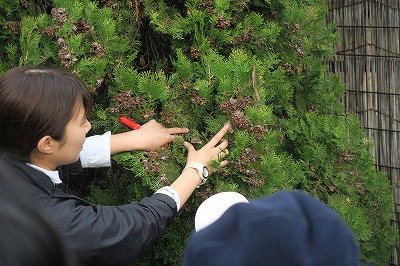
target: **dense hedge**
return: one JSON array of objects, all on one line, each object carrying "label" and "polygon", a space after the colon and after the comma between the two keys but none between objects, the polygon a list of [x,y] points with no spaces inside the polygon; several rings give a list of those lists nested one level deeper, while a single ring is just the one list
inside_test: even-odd
[{"label": "dense hedge", "polygon": [[[174,264],[179,263],[187,238],[192,230],[194,213],[200,202],[217,191],[234,190],[242,193],[249,198],[261,197],[282,189],[300,189],[308,191],[333,207],[353,229],[360,243],[363,258],[385,265],[394,246],[395,234],[390,225],[393,204],[392,193],[387,176],[375,170],[370,152],[371,142],[365,136],[358,120],[346,111],[340,100],[346,88],[336,76],[329,74],[325,62],[333,53],[332,46],[337,40],[333,25],[326,25],[325,18],[327,8],[324,0],[190,0],[186,1],[116,0],[91,1],[87,0],[22,1],[0,0],[0,16],[2,27],[0,38],[0,73],[16,65],[41,64],[66,68],[75,72],[85,80],[95,99],[95,111],[92,117],[94,127],[93,134],[107,130],[118,132],[126,130],[117,121],[119,115],[127,115],[142,123],[153,118],[168,126],[187,126],[192,130],[185,139],[200,146],[229,119],[233,125],[233,130],[227,137],[230,143],[229,166],[213,175],[209,182],[197,190],[180,213],[176,221],[157,245],[138,263],[153,265],[157,263]],[[114,156],[114,165],[110,170],[98,173],[99,178],[89,180],[92,184],[90,191],[80,190],[92,201],[104,204],[119,204],[136,200],[173,181],[179,174],[185,163],[185,150],[181,138],[167,148],[152,152],[132,152]]]}]

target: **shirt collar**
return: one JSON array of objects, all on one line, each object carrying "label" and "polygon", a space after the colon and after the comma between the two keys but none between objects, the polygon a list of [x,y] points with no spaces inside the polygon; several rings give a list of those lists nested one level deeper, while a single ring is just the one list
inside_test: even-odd
[{"label": "shirt collar", "polygon": [[56,170],[53,171],[47,170],[38,166],[29,163],[25,163],[29,166],[37,170],[42,172],[48,176],[54,184],[58,184],[62,183],[62,182],[59,176],[59,172]]}]

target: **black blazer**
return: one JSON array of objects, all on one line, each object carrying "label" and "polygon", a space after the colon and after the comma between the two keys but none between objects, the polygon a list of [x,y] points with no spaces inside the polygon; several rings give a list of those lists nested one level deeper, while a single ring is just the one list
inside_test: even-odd
[{"label": "black blazer", "polygon": [[74,195],[67,194],[59,187],[55,186],[48,176],[5,153],[0,155],[0,177],[12,178],[18,180],[19,186],[25,186],[20,190],[41,209],[59,230],[66,240],[69,247],[75,255],[79,265],[126,265],[133,262],[139,256],[155,244],[177,213],[177,206],[173,199],[163,194],[157,193],[143,199],[139,202],[118,206],[106,206],[94,205],[87,201]]}]

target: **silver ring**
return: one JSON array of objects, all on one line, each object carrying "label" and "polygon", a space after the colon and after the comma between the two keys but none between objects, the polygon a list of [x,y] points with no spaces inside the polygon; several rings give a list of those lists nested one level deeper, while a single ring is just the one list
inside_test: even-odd
[{"label": "silver ring", "polygon": [[220,153],[218,153],[218,159],[222,159],[223,158],[229,154],[229,151],[226,149],[223,150],[222,149]]}]

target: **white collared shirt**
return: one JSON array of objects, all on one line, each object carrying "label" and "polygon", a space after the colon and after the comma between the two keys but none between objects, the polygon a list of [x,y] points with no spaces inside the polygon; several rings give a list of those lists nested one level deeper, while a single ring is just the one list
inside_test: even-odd
[{"label": "white collared shirt", "polygon": [[47,170],[38,166],[28,163],[27,164],[27,165],[46,174],[51,180],[54,184],[58,184],[62,183],[62,180],[60,179],[58,170],[50,171],[52,170]]},{"label": "white collared shirt", "polygon": [[[111,132],[109,131],[101,135],[96,135],[87,137],[80,153],[80,159],[82,167],[86,168],[109,167],[111,166]],[[180,199],[178,193],[174,189],[169,186],[165,186],[157,190],[155,193],[159,193],[164,194],[170,197],[175,201],[177,206],[178,212],[180,208]],[[44,173],[51,179],[54,184],[58,184],[62,183],[57,170],[52,171],[44,169],[38,166],[26,163],[31,167]]]}]

